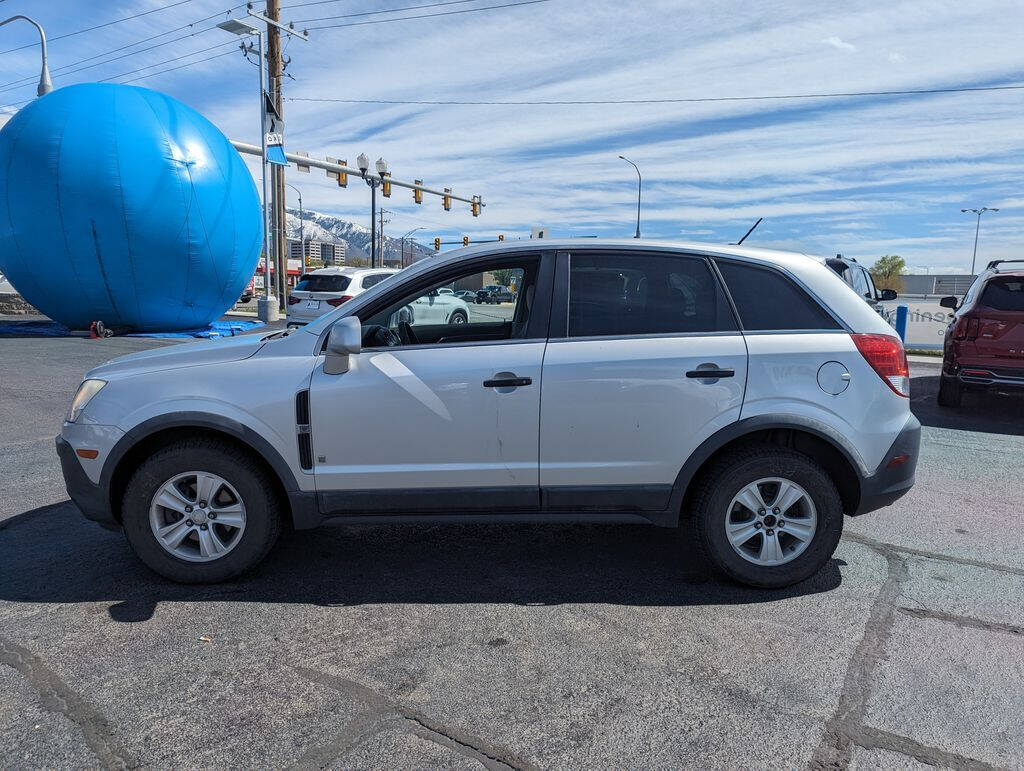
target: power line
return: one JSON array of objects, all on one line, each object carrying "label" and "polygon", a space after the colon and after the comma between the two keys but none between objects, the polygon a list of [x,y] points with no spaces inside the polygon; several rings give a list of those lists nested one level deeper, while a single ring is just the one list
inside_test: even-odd
[{"label": "power line", "polygon": [[435,13],[374,20],[331,25],[325,25],[310,27],[309,30],[324,29],[329,29],[387,23],[464,14],[499,9],[531,5],[548,2],[552,0],[518,0],[520,1],[482,7]]},{"label": "power line", "polygon": [[[236,46],[238,41],[232,40],[228,40],[221,43],[202,49],[177,56],[166,60],[141,67],[134,70],[107,77],[97,82],[107,82],[140,72],[144,70],[181,60],[195,55],[205,53],[209,51],[229,45]],[[218,57],[212,56],[201,61],[205,61]],[[224,53],[232,53],[232,50]],[[194,62],[195,65],[202,62]]]},{"label": "power line", "polygon": [[302,24],[312,22],[332,20],[400,12],[404,11],[415,10],[475,2],[478,0],[446,0],[443,2],[435,2],[426,4],[387,9],[321,17],[305,19],[294,20],[294,24]]},{"label": "power line", "polygon": [[[77,65],[107,56],[185,29],[191,28],[206,21],[213,19],[245,6],[244,3],[228,9],[163,32],[81,59],[51,70],[52,74],[70,74],[99,66],[176,42],[217,28],[212,26],[183,35],[146,48],[140,49],[84,67],[75,67]],[[0,92],[37,82],[37,78],[32,76],[0,85]]]},{"label": "power line", "polygon": [[[48,38],[48,42],[51,42],[85,33],[134,19],[181,5],[190,2],[194,0],[178,0],[175,2],[154,8],[100,24],[85,28],[72,32]],[[38,44],[34,42],[28,44],[5,50],[0,52],[1,55],[33,47]]]},{"label": "power line", "polygon": [[234,49],[222,53],[211,56],[199,61],[187,63],[174,67],[151,73],[127,80],[122,82],[125,84],[174,71],[199,64],[228,55],[235,53]]},{"label": "power line", "polygon": [[761,95],[708,97],[627,99],[613,100],[405,100],[328,98],[320,97],[289,97],[288,101],[321,102],[356,104],[471,106],[563,106],[673,104],[690,103],[814,99],[943,94],[1019,90],[1024,90],[1024,84],[1007,84],[1009,85],[900,90]]}]

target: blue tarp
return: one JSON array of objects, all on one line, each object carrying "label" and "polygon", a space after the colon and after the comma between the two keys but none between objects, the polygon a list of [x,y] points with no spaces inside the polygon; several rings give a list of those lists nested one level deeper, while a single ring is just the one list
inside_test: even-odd
[{"label": "blue tarp", "polygon": [[[214,321],[210,326],[190,330],[167,332],[134,333],[125,336],[161,338],[213,338],[234,336],[264,326],[265,322],[240,320]],[[60,337],[69,336],[72,332],[65,326],[55,321],[0,321],[0,336],[49,337]]]}]

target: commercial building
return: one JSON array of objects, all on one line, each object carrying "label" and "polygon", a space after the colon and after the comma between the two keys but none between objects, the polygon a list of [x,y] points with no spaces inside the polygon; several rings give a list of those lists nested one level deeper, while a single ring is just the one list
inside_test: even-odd
[{"label": "commercial building", "polygon": [[[340,266],[345,264],[346,246],[345,242],[336,242],[332,243],[313,240],[305,240],[305,255],[308,265],[320,267],[320,263],[330,266]],[[298,239],[288,239],[288,258],[302,259],[302,245]]]}]

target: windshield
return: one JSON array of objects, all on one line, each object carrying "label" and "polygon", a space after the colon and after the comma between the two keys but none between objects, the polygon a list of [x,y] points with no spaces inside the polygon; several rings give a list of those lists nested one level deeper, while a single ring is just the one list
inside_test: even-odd
[{"label": "windshield", "polygon": [[293,291],[326,292],[341,292],[347,289],[351,282],[351,277],[346,275],[338,274],[307,274],[302,276],[295,286]]}]

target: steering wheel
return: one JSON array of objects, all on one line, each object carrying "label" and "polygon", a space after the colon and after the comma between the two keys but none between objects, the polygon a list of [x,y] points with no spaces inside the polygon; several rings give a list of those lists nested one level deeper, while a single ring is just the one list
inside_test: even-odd
[{"label": "steering wheel", "polygon": [[416,345],[420,343],[412,327],[408,322],[403,320],[398,324],[399,336],[403,345]]},{"label": "steering wheel", "polygon": [[382,326],[374,326],[365,334],[363,344],[367,347],[394,347],[402,345],[402,341],[392,330]]}]

